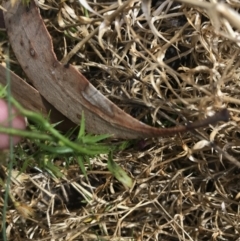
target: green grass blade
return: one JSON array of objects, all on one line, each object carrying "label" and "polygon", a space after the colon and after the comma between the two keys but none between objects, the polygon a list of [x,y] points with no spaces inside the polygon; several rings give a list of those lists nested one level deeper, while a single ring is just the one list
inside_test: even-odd
[{"label": "green grass blade", "polygon": [[84,136],[81,139],[81,141],[85,144],[93,144],[99,142],[108,138],[112,136],[108,134],[97,135],[95,136],[89,134]]},{"label": "green grass blade", "polygon": [[117,164],[113,161],[112,154],[109,154],[108,161],[108,165],[107,163],[108,169],[118,181],[122,183],[126,188],[131,188],[133,186],[133,182],[132,178],[128,176],[126,172]]},{"label": "green grass blade", "polygon": [[81,156],[77,156],[77,161],[80,168],[85,177],[87,178],[87,174],[84,164],[84,158]]},{"label": "green grass blade", "polygon": [[84,113],[82,110],[82,114],[80,128],[79,133],[77,139],[82,139],[80,138],[84,137],[85,133],[85,118]]}]

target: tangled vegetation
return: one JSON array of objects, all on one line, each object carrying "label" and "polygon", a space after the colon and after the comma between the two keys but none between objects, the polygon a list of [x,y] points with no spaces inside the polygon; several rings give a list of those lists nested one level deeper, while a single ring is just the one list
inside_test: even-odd
[{"label": "tangled vegetation", "polygon": [[[240,101],[239,60],[240,50],[239,36],[240,6],[237,1],[220,1],[182,0],[176,1],[162,0],[156,1],[134,0],[109,2],[104,0],[88,1],[64,1],[38,0],[41,14],[53,41],[54,50],[61,63],[74,65],[100,92],[127,113],[147,124],[157,127],[167,127],[190,122],[210,116],[220,109],[227,107],[231,116],[230,121],[173,136],[130,141],[100,138],[102,147],[109,147],[113,152],[112,156],[104,149],[97,149],[93,156],[87,155],[83,158],[75,152],[52,154],[51,149],[64,149],[67,144],[61,141],[46,149],[47,143],[34,143],[28,136],[14,151],[14,160],[9,190],[10,198],[6,212],[7,240],[149,240],[192,240],[196,241],[221,240],[239,240],[239,207],[240,189],[239,166],[239,109]],[[130,188],[113,176],[107,167],[112,160],[124,170],[124,174],[133,181]],[[7,36],[3,29],[1,36],[0,52],[2,61],[6,60]],[[10,56],[11,69],[23,78],[27,80],[12,52]],[[0,176],[3,181],[7,177],[6,165],[1,165]],[[0,206],[5,205],[3,196],[7,193],[3,184],[1,188]],[[65,134],[69,142],[76,139],[75,131]],[[42,126],[29,124],[29,127],[41,132]],[[0,156],[5,163],[8,152]],[[50,135],[49,129],[41,134]]]}]

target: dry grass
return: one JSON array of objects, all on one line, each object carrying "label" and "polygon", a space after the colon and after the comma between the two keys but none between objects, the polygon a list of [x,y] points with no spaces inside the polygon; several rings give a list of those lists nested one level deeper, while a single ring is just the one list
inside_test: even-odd
[{"label": "dry grass", "polygon": [[[94,85],[97,89],[128,113],[146,123],[157,126],[166,126],[195,120],[211,114],[226,105],[231,113],[231,122],[176,136],[142,141],[123,151],[115,154],[114,158],[135,180],[135,185],[131,190],[127,190],[107,172],[106,155],[91,160],[92,169],[88,169],[88,181],[75,165],[70,166],[63,179],[54,179],[45,173],[35,172],[31,169],[14,179],[11,188],[11,193],[28,206],[10,205],[7,218],[9,240],[153,240],[202,240],[239,240],[239,209],[240,187],[239,170],[235,164],[239,156],[239,130],[237,124],[239,120],[240,91],[239,70],[239,15],[240,4],[236,1],[228,1],[227,6],[237,12],[233,19],[229,9],[200,0],[190,1],[196,5],[165,0],[152,1],[149,18],[154,24],[150,28],[147,15],[148,9],[143,3],[144,13],[140,4],[148,1],[126,1],[123,9],[119,10],[117,1],[112,2],[100,0],[88,4],[102,16],[89,13],[76,1],[64,1],[60,4],[52,0],[40,1],[41,13],[50,32],[58,59],[76,66]],[[27,218],[22,209],[30,211]],[[64,164],[59,156],[59,166]],[[105,16],[105,26],[101,17]]]}]

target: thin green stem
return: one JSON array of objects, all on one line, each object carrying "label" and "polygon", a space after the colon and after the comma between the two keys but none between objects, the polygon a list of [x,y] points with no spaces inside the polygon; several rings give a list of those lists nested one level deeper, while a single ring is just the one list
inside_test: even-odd
[{"label": "thin green stem", "polygon": [[[6,216],[7,212],[8,196],[9,191],[10,187],[11,179],[11,174],[13,166],[14,155],[13,154],[13,139],[10,135],[9,142],[10,148],[9,157],[8,170],[8,174],[6,186],[6,190],[4,198],[3,217],[3,240],[6,241],[7,241],[6,232]],[[8,81],[8,84],[6,92],[7,92],[7,96],[8,100],[10,99],[11,95],[11,80],[8,70],[6,73],[6,77]],[[8,112],[11,113],[12,111],[12,104],[9,100],[8,102]],[[6,64],[9,70],[9,58],[7,57],[6,60]],[[11,118],[10,117],[9,124],[11,127],[12,122]],[[9,47],[7,50],[7,55],[8,57],[9,55]]]},{"label": "thin green stem", "polygon": [[11,136],[20,136],[25,138],[36,139],[43,140],[54,141],[54,138],[49,135],[40,133],[41,132],[37,132],[22,130],[11,128],[4,127],[0,126],[0,133],[7,134]]},{"label": "thin green stem", "polygon": [[[72,148],[72,149],[78,153],[89,155],[95,155],[99,154],[99,147],[93,145],[81,146],[81,144],[78,144],[71,141],[67,138],[65,137],[61,134],[53,127],[52,127],[50,123],[46,120],[39,114],[25,109],[12,97],[10,97],[10,100],[13,105],[20,111],[20,113],[37,124],[41,125],[47,132],[53,136],[51,140],[55,139],[57,140],[68,147]],[[109,149],[109,148],[105,147],[101,147],[101,153],[108,153]],[[39,136],[34,136],[34,138],[36,138],[40,139],[40,133]],[[50,136],[46,136],[47,140],[49,140]],[[26,136],[21,131],[22,136]],[[43,140],[44,139],[44,135],[42,135]],[[20,137],[20,132],[18,134]],[[1,133],[1,128],[0,131]]]}]

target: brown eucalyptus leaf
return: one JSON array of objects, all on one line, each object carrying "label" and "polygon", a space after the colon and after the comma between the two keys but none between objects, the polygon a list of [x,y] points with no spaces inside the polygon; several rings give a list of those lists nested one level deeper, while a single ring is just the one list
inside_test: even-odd
[{"label": "brown eucalyptus leaf", "polygon": [[3,13],[6,27],[11,45],[20,64],[30,80],[41,95],[59,111],[75,123],[79,125],[82,111],[84,111],[86,120],[86,128],[90,133],[111,134],[115,137],[132,139],[161,136],[175,134],[179,132],[183,132],[207,125],[219,121],[227,121],[229,117],[228,111],[225,109],[213,116],[201,121],[185,126],[181,126],[165,129],[160,129],[151,127],[140,122],[124,112],[105,97],[95,88],[89,82],[86,78],[71,65],[63,65],[57,59],[53,50],[51,38],[45,26],[38,9],[32,0],[28,7],[24,6],[20,0],[12,8],[9,2],[3,5],[8,11]]},{"label": "brown eucalyptus leaf", "polygon": [[4,67],[4,66],[0,64],[0,84],[5,85],[7,85],[6,75],[7,71],[11,81],[11,92],[15,99],[19,101],[22,105],[25,108],[32,111],[40,113],[44,116],[49,118],[49,120],[53,123],[57,123],[61,121],[63,121],[56,127],[61,130],[65,131],[69,130],[70,127],[74,127],[77,125],[75,125],[67,118],[58,111],[41,96],[37,90],[30,85],[25,81],[11,71]]}]

